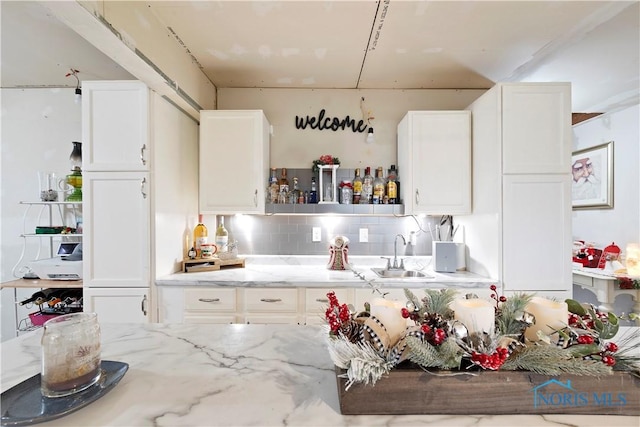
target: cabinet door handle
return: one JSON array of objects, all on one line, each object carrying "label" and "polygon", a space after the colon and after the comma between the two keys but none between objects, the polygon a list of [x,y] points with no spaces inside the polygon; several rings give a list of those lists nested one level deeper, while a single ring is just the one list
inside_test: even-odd
[{"label": "cabinet door handle", "polygon": [[256,189],[254,193],[254,206],[257,207],[258,205],[258,190]]},{"label": "cabinet door handle", "polygon": [[145,198],[146,200],[147,195],[145,191],[146,182],[146,178],[143,178],[141,182],[141,193],[144,199]]},{"label": "cabinet door handle", "polygon": [[317,297],[316,302],[324,303],[328,303],[329,301],[328,299],[324,298],[318,298]]},{"label": "cabinet door handle", "polygon": [[416,189],[415,194],[415,201],[416,205],[419,205],[420,203],[420,198],[419,191],[420,190]]},{"label": "cabinet door handle", "polygon": [[143,144],[141,148],[140,154],[140,158],[142,165],[146,165],[146,160],[144,154],[144,153],[146,149],[146,144]]},{"label": "cabinet door handle", "polygon": [[218,302],[221,300],[218,298],[199,298],[198,301],[207,303]]},{"label": "cabinet door handle", "polygon": [[281,302],[282,300],[278,298],[261,298],[260,301],[270,303]]},{"label": "cabinet door handle", "polygon": [[147,296],[145,294],[141,302],[141,311],[143,312],[144,316],[147,316],[147,312],[146,307]]}]

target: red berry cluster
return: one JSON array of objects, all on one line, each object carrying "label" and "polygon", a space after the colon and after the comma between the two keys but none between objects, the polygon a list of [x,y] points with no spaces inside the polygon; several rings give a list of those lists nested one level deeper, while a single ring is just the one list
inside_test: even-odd
[{"label": "red berry cluster", "polygon": [[409,311],[406,307],[403,307],[401,310],[401,314],[403,318],[407,319],[408,318],[415,321],[419,320],[419,316],[420,317],[417,311],[412,311],[414,312]]},{"label": "red berry cluster", "polygon": [[425,335],[427,340],[430,344],[438,346],[442,344],[446,340],[447,336],[445,330],[441,328],[437,328],[433,329],[427,324],[422,324],[421,329]]},{"label": "red berry cluster", "polygon": [[[574,313],[569,313],[568,324],[575,329],[592,330],[594,329],[594,319],[591,313],[587,313],[582,316]],[[610,342],[605,345],[604,350],[590,355],[591,357],[595,356],[599,356],[602,362],[608,366],[612,366],[616,364],[616,361],[612,354],[618,351],[618,347],[614,342]],[[577,343],[585,345],[594,344],[597,340],[590,334],[583,334],[578,336]],[[605,323],[608,322],[608,314],[597,309],[594,310],[596,318]]]},{"label": "red berry cluster", "polygon": [[490,297],[496,301],[496,308],[500,302],[506,302],[507,300],[508,299],[504,296],[498,296],[497,291],[497,287],[496,285],[492,285],[491,284],[490,289],[492,292]]},{"label": "red berry cluster", "polygon": [[471,357],[471,361],[475,364],[485,369],[494,370],[498,370],[506,360],[508,355],[508,349],[503,347],[498,347],[491,355],[476,352],[472,352]]},{"label": "red berry cluster", "polygon": [[334,291],[327,293],[327,296],[330,304],[325,313],[325,317],[330,327],[332,332],[337,332],[340,328],[343,322],[347,322],[351,317],[347,304],[340,305]]},{"label": "red berry cluster", "polygon": [[[432,328],[428,323],[422,323],[421,328],[422,331],[425,335],[427,341],[433,345],[439,345],[443,343],[446,339],[447,335],[444,329],[440,328]],[[409,318],[416,322],[420,320],[420,316],[418,311],[411,311],[404,307],[401,310],[401,314],[404,319]]]}]

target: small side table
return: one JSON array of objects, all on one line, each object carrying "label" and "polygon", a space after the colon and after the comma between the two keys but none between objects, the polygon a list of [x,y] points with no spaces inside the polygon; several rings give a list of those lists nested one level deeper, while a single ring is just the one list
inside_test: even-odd
[{"label": "small side table", "polygon": [[[626,294],[631,295],[635,303],[633,308],[634,312],[640,314],[640,289],[620,289],[616,287],[616,277],[612,275],[608,275],[599,270],[591,272],[596,269],[573,269],[573,283],[581,287],[594,293],[597,299],[603,308],[609,311],[613,311],[613,305],[617,295]],[[635,322],[640,326],[640,320]]]}]

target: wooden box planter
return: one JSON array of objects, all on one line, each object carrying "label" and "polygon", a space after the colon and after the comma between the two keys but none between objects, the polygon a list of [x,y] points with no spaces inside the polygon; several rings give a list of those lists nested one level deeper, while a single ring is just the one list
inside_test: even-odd
[{"label": "wooden box planter", "polygon": [[[626,372],[616,372],[612,375],[603,377],[568,375],[556,377],[521,371],[475,371],[473,375],[455,372],[428,373],[420,369],[409,368],[405,369],[398,368],[393,370],[374,385],[355,384],[345,392],[346,379],[337,377],[337,383],[341,413],[345,415],[372,415],[446,414],[465,415],[533,414],[579,414],[640,416],[640,379]],[[336,368],[336,376],[345,373],[343,369]]]}]

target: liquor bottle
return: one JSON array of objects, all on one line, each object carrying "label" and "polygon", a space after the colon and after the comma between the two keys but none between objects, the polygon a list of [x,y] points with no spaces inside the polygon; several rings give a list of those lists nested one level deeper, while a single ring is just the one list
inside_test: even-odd
[{"label": "liquor bottle", "polygon": [[373,178],[370,173],[370,167],[365,167],[365,174],[363,180],[361,196],[360,200],[360,204],[372,204],[373,188]]},{"label": "liquor bottle", "polygon": [[383,204],[383,200],[385,195],[385,181],[383,177],[382,171],[382,167],[378,167],[376,170],[376,175],[373,184],[373,191],[372,204]]},{"label": "liquor bottle", "polygon": [[363,185],[362,179],[360,175],[360,168],[356,168],[355,171],[355,176],[353,182],[353,204],[359,204],[360,202],[361,195],[362,191],[362,183]]},{"label": "liquor bottle", "polygon": [[203,224],[203,215],[199,213],[198,218],[198,223],[194,229],[194,244],[196,252],[196,257],[201,257],[201,245],[208,243],[208,231],[207,227]]},{"label": "liquor bottle", "polygon": [[34,302],[40,305],[49,300],[53,296],[55,289],[44,289],[33,293],[31,297],[24,300],[18,304],[23,305]]},{"label": "liquor bottle", "polygon": [[294,176],[293,181],[293,189],[289,192],[288,197],[288,201],[290,204],[294,204],[298,203],[299,193],[298,182],[298,178]]},{"label": "liquor bottle", "polygon": [[386,193],[388,197],[388,204],[395,204],[399,203],[398,200],[397,182],[396,184],[397,175],[395,165],[391,165],[388,171],[388,179],[386,187]]},{"label": "liquor bottle", "polygon": [[271,168],[271,175],[269,181],[269,199],[270,203],[274,204],[277,203],[278,199],[279,188],[278,179],[276,175],[276,168]]},{"label": "liquor bottle", "polygon": [[281,176],[278,182],[279,188],[278,203],[287,203],[287,196],[289,192],[289,182],[287,176],[287,172],[286,168],[282,168],[281,172]]},{"label": "liquor bottle", "polygon": [[228,232],[224,225],[224,216],[220,216],[220,221],[216,230],[215,237],[215,243],[217,247],[217,251],[218,253],[227,251],[228,239]]},{"label": "liquor bottle", "polygon": [[311,189],[309,193],[309,202],[310,204],[314,204],[318,203],[317,197],[317,193],[316,178],[312,176],[311,181]]}]

